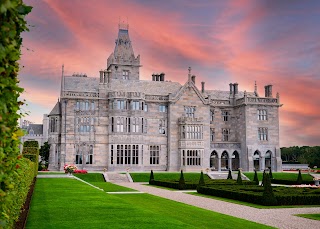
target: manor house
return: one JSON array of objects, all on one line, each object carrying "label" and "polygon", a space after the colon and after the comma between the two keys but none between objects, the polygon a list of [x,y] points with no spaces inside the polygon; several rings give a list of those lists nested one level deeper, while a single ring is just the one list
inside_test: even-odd
[{"label": "manor house", "polygon": [[62,71],[60,98],[48,116],[49,120],[49,144],[51,144],[49,164],[49,170],[63,170],[64,164],[76,164],[79,169],[118,171],[148,171],[152,170],[167,171],[197,171],[210,169],[217,171],[242,168],[244,171],[263,170],[270,167],[275,171],[280,171],[282,164],[279,145],[279,94],[274,97],[272,91],[272,85],[265,85],[265,96],[258,96],[256,84],[253,92],[240,91],[237,83],[229,83],[229,91],[213,90],[205,88],[205,82],[201,82],[201,88],[196,87],[196,77],[189,68],[183,85],[177,82],[166,81],[164,73],[151,74],[150,80],[140,80],[140,56],[135,56],[129,34],[128,25],[119,25],[118,36],[116,40],[114,52],[108,57],[106,69],[100,71],[98,77],[89,77],[83,74],[76,74],[66,77]]}]

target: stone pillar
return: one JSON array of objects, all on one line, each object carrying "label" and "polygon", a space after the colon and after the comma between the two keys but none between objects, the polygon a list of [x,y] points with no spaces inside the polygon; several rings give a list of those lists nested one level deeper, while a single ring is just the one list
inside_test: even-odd
[{"label": "stone pillar", "polygon": [[221,169],[221,159],[222,158],[218,157],[218,170],[220,173]]},{"label": "stone pillar", "polygon": [[260,164],[259,162],[260,166],[260,170],[262,171],[265,170],[265,158],[266,157],[262,156],[260,158]]},{"label": "stone pillar", "polygon": [[228,166],[229,170],[232,170],[232,157],[229,157],[228,160]]}]

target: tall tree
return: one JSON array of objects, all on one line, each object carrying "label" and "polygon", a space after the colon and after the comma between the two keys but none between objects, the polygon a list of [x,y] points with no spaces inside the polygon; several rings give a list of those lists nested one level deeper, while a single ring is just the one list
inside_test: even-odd
[{"label": "tall tree", "polygon": [[51,145],[47,143],[49,142],[45,142],[43,146],[40,147],[40,153],[39,155],[41,156],[41,160],[45,162],[46,166],[47,165],[49,161],[50,146]]}]

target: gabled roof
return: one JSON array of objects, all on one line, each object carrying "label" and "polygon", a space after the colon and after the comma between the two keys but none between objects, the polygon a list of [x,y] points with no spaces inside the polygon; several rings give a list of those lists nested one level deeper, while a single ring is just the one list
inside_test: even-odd
[{"label": "gabled roof", "polygon": [[56,115],[60,115],[61,113],[61,111],[60,102],[58,101],[52,110],[49,114],[48,116]]},{"label": "gabled roof", "polygon": [[191,80],[189,79],[177,92],[174,96],[172,100],[174,102],[178,101],[183,94],[187,88],[192,88],[198,96],[201,101],[205,104],[206,103],[205,99],[202,94]]}]

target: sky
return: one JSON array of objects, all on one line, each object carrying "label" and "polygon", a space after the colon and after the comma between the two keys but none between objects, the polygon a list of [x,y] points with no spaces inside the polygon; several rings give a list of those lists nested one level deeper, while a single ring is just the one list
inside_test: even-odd
[{"label": "sky", "polygon": [[119,21],[129,23],[129,33],[135,54],[141,56],[140,79],[150,80],[153,72],[164,72],[167,80],[175,81],[183,84],[187,81],[188,67],[192,67],[192,74],[196,75],[196,85],[201,89],[201,81],[205,82],[206,89],[229,90],[229,83],[239,83],[239,91],[253,91],[255,81],[257,82],[259,95],[264,96],[264,85],[272,84],[274,97],[278,91],[283,105],[280,109],[280,146],[320,145],[320,95],[320,63],[320,1],[316,0],[303,1],[297,0],[236,0],[232,1],[208,0],[166,0],[162,1],[150,0],[67,0],[25,0],[26,4],[33,6],[32,12],[26,17],[31,31],[23,33],[23,43],[21,61],[20,84],[25,90],[20,99],[26,99],[27,106],[22,107],[22,111],[30,114],[24,119],[41,124],[43,115],[49,113],[59,98],[62,66],[64,64],[65,75],[76,73],[85,73],[90,77],[99,77],[99,70],[106,68],[107,58],[114,50]]}]

